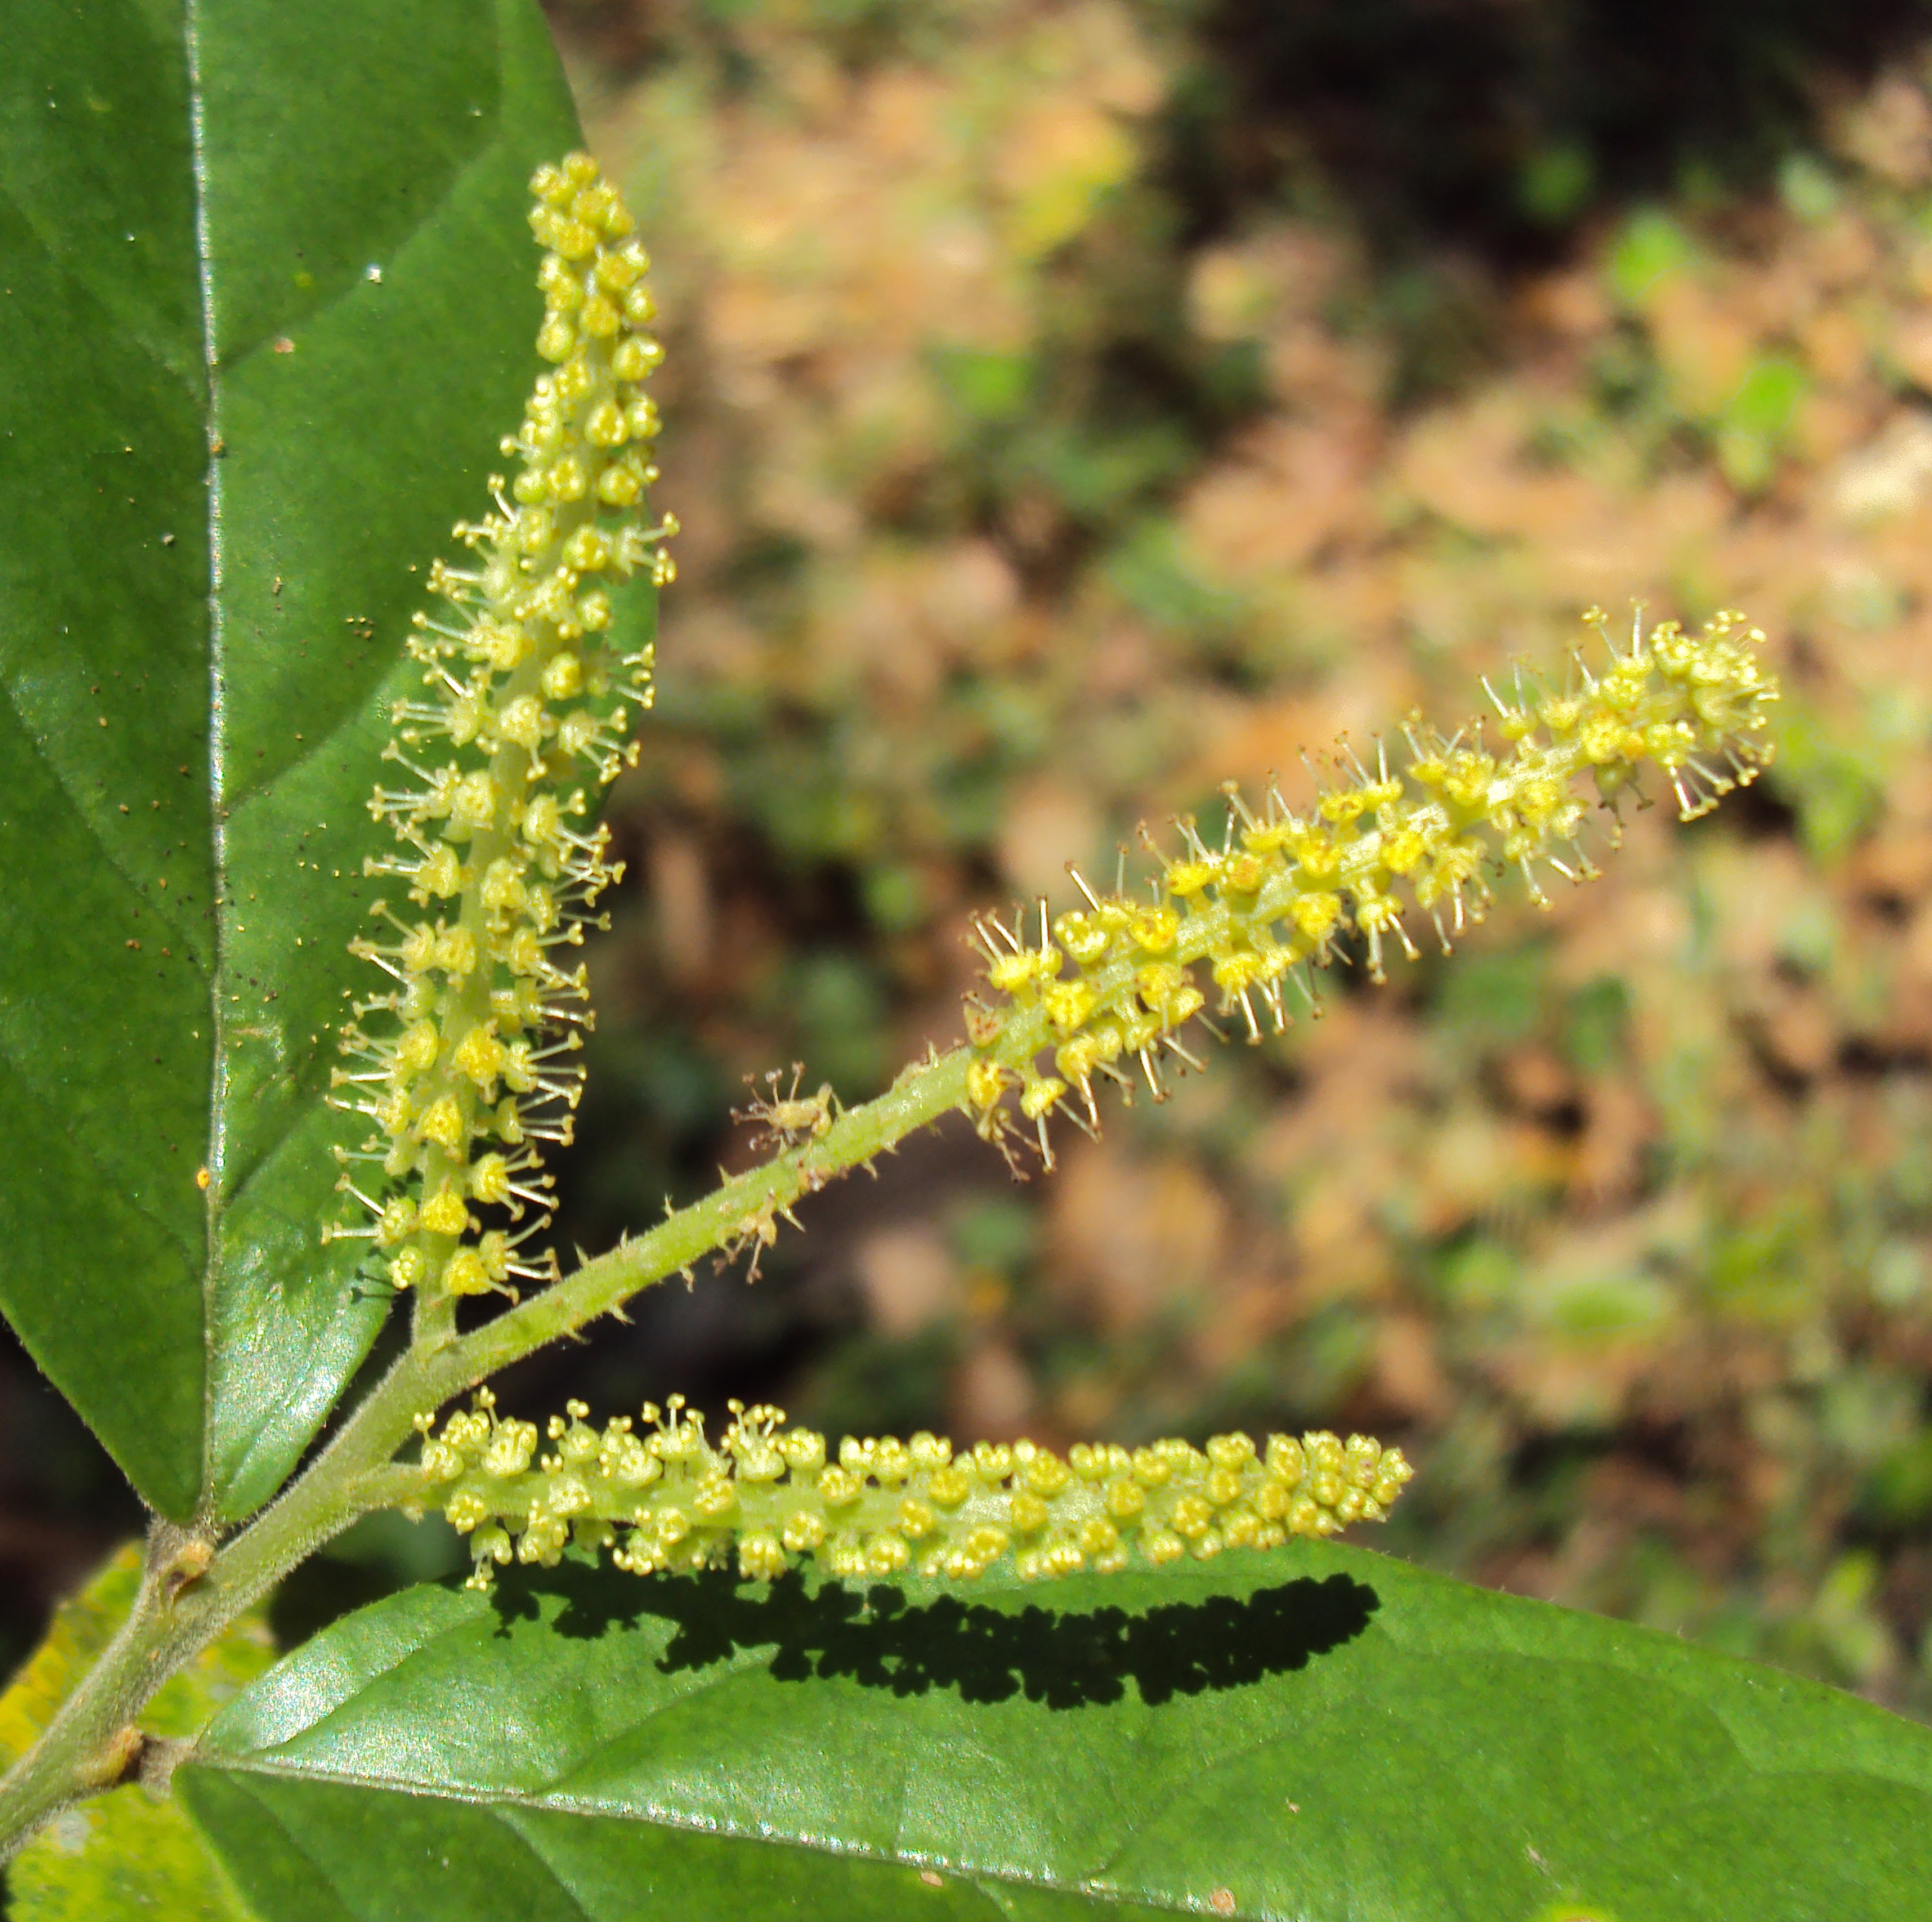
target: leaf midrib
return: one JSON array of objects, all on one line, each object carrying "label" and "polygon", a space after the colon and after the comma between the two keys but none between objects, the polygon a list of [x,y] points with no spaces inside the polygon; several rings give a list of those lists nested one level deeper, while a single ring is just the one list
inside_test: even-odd
[{"label": "leaf midrib", "polygon": [[206,1505],[213,1493],[214,1392],[217,1377],[217,1283],[228,1147],[226,1094],[229,1078],[226,1015],[221,992],[226,973],[228,878],[225,821],[221,805],[226,737],[223,580],[222,464],[214,450],[221,442],[223,374],[216,355],[214,289],[208,210],[205,104],[201,66],[201,0],[182,0],[195,257],[206,384],[205,474],[208,514],[208,825],[212,900],[209,996],[212,1041],[202,1307],[203,1381],[199,1504]]}]

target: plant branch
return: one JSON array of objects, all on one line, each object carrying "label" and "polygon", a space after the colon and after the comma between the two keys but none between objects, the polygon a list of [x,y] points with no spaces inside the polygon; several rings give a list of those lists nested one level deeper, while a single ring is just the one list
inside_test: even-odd
[{"label": "plant branch", "polygon": [[[963,1104],[973,1051],[964,1047],[903,1072],[885,1094],[838,1116],[822,1137],[728,1181],[714,1192],[572,1272],[566,1279],[458,1340],[449,1353],[461,1387],[479,1382],[517,1359],[612,1311],[642,1289],[688,1267],[715,1249],[755,1246],[779,1214],[803,1196],[896,1146],[897,1142]],[[1026,1036],[1016,1030],[1000,1055],[1026,1046]]]},{"label": "plant branch", "polygon": [[972,1051],[962,1048],[906,1071],[883,1097],[838,1117],[821,1138],[744,1174],[467,1336],[453,1341],[432,1325],[360,1404],[317,1457],[268,1507],[217,1551],[201,1574],[182,1577],[181,1531],[159,1522],[151,1532],[148,1569],[127,1619],[34,1744],[0,1780],[0,1860],[4,1860],[60,1808],[121,1778],[119,1768],[103,1779],[103,1759],[116,1755],[149,1697],[318,1547],[369,1510],[398,1504],[416,1476],[392,1459],[415,1433],[415,1419],[516,1360],[619,1307],[629,1296],[719,1249],[757,1242],[758,1224],[961,1103]]},{"label": "plant branch", "polygon": [[[1666,623],[1578,698],[1500,709],[1517,755],[1504,768],[1480,751],[1435,742],[1410,771],[1433,798],[1401,811],[1402,780],[1360,774],[1356,787],[1324,793],[1317,823],[1283,814],[1249,825],[1240,851],[1211,855],[1184,821],[1187,856],[1165,864],[1164,887],[1187,911],[1089,896],[1094,914],[1061,917],[1079,974],[1059,983],[1062,952],[1049,944],[1044,902],[1037,950],[1001,927],[1009,953],[989,945],[989,982],[1006,1005],[968,1010],[974,1043],[908,1067],[878,1099],[829,1120],[801,1142],[463,1336],[447,1311],[418,1315],[411,1347],[280,1498],[207,1562],[205,1541],[184,1562],[181,1531],[157,1524],[149,1574],[127,1622],[36,1744],[0,1782],[0,1856],[69,1799],[118,1779],[138,1745],[133,1719],[154,1690],[317,1546],[369,1509],[408,1503],[409,1473],[396,1455],[452,1396],[621,1306],[633,1294],[718,1250],[758,1254],[794,1204],[957,1106],[1013,1160],[1002,1094],[1016,1083],[1050,1164],[1044,1118],[1069,1084],[1040,1075],[1035,1059],[1049,1044],[1091,1111],[1090,1075],[1134,1054],[1158,1092],[1151,1048],[1173,1045],[1172,1030],[1204,1005],[1186,970],[1209,960],[1226,1011],[1238,1003],[1259,1039],[1248,990],[1268,994],[1305,954],[1323,957],[1348,894],[1378,973],[1381,936],[1402,926],[1388,883],[1405,874],[1425,910],[1460,897],[1487,831],[1527,877],[1552,838],[1573,843],[1584,811],[1570,784],[1586,770],[1612,796],[1644,754],[1666,766],[1687,818],[1764,762],[1760,704],[1777,695],[1750,655],[1759,637],[1724,615],[1693,640]],[[1301,946],[1279,944],[1272,930],[1286,920]],[[1733,772],[1699,762],[1700,749]]]}]

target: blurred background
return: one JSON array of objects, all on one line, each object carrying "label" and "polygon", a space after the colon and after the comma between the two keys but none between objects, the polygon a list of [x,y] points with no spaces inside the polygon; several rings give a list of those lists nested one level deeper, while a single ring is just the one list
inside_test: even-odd
[{"label": "blurred background", "polygon": [[[1259,1048],[1222,1051],[1164,1107],[1114,1108],[1098,1146],[1062,1129],[1062,1172],[1017,1187],[962,1122],[813,1200],[761,1268],[661,1289],[586,1348],[525,1365],[504,1399],[534,1415],[581,1392],[602,1415],[664,1392],[772,1398],[815,1426],[1051,1440],[1323,1424],[1399,1441],[1423,1471],[1376,1545],[1483,1582],[1674,1629],[1932,1715],[1932,11],[1871,0],[552,0],[592,145],[627,188],[655,254],[667,331],[663,503],[685,525],[664,610],[657,715],[613,812],[628,874],[592,964],[602,1017],[558,1242],[597,1249],[748,1160],[743,1076],[791,1064],[856,1102],[959,1026],[968,911],[1049,892],[1134,830],[1285,769],[1345,728],[1362,740],[1419,705],[1454,727],[1499,664],[1563,662],[1587,605],[1695,620],[1735,604],[1766,628],[1787,691],[1773,776],[1693,826],[1644,813],[1603,880],[1536,911],[1514,890],[1453,960],[1330,977],[1326,1014]],[[0,1356],[0,1661],[24,1653],[44,1607],[135,1520],[100,1455],[12,1347]],[[445,1533],[367,1524],[291,1585],[277,1616],[288,1638],[385,1587],[451,1566]]]}]

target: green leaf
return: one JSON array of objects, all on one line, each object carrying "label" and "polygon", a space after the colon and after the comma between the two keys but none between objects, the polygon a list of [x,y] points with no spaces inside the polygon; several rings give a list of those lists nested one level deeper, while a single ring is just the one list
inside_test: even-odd
[{"label": "green leaf", "polygon": [[1932,1881],[1932,1732],[1826,1688],[1632,1627],[1487,1592],[1345,1546],[1307,1545],[1149,1576],[1081,1577],[1039,1589],[815,1590],[790,1578],[763,1592],[724,1577],[635,1579],[575,1566],[505,1581],[494,1594],[418,1588],[345,1620],[280,1665],[219,1717],[177,1786],[235,1883],[263,1918],[633,1917],[1060,1918],[1130,1908],[1344,1922],[1558,1917],[1715,1922],[1917,1917]]},{"label": "green leaf", "polygon": [[[100,1918],[145,1914],[173,1922],[251,1922],[247,1911],[177,1804],[157,1801],[140,1787],[128,1785],[69,1808],[34,1838],[8,1866],[11,1922],[95,1922]],[[140,1581],[143,1549],[132,1543],[118,1553],[80,1594],[61,1606],[45,1640],[0,1696],[0,1763],[25,1751],[92,1663],[131,1607]],[[251,1611],[170,1678],[141,1714],[141,1727],[151,1735],[188,1738],[273,1660],[273,1644],[262,1616]]]},{"label": "green leaf", "polygon": [[1612,248],[1608,260],[1608,279],[1614,295],[1622,304],[1642,311],[1656,288],[1694,265],[1698,257],[1695,244],[1682,226],[1669,214],[1657,208],[1648,208],[1634,213]]},{"label": "green leaf", "polygon": [[1721,469],[1733,485],[1746,493],[1761,489],[1770,480],[1796,410],[1810,384],[1805,367],[1787,355],[1762,356],[1753,363],[1716,423],[1716,449]]},{"label": "green leaf", "polygon": [[319,1249],[342,1121],[323,1108],[352,933],[368,909],[360,865],[375,833],[364,808],[423,574],[457,518],[479,512],[499,436],[517,420],[539,307],[523,212],[528,172],[575,142],[575,120],[546,30],[530,0],[341,0],[284,7],[251,0],[0,0],[0,378],[10,400],[0,454],[0,830],[7,847],[8,910],[0,931],[0,1308],[150,1502],[168,1514],[248,1513],[279,1486],[369,1350],[385,1302],[353,1279],[353,1252]]},{"label": "green leaf", "polygon": [[141,1788],[130,1785],[65,1810],[22,1851],[9,1867],[10,1922],[102,1922],[105,1918],[154,1917],[160,1922],[258,1922],[254,1912],[239,1897],[177,1804],[154,1800]]}]

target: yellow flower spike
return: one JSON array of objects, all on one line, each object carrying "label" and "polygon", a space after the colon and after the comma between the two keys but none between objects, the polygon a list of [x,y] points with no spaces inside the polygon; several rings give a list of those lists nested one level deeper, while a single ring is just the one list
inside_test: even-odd
[{"label": "yellow flower spike", "polygon": [[[966,1107],[979,1132],[1013,1160],[1006,1094],[1014,1088],[1050,1168],[1048,1115],[1071,1089],[1082,1128],[1098,1127],[1094,1079],[1136,1066],[1156,1101],[1165,1097],[1164,1056],[1200,1066],[1177,1031],[1207,1005],[1196,972],[1204,963],[1219,1001],[1214,1011],[1251,1042],[1291,1022],[1289,990],[1310,1009],[1318,1006],[1308,968],[1326,964],[1340,936],[1359,933],[1375,980],[1391,946],[1415,958],[1411,918],[1425,917],[1447,952],[1467,926],[1482,921],[1491,895],[1483,869],[1516,869],[1536,902],[1546,905],[1540,872],[1582,882],[1599,871],[1581,843],[1587,812],[1585,776],[1611,813],[1648,760],[1663,772],[1687,820],[1755,777],[1772,759],[1765,708],[1779,689],[1757,656],[1764,636],[1737,612],[1720,612],[1695,636],[1666,621],[1617,646],[1599,610],[1585,617],[1603,639],[1608,661],[1594,668],[1579,653],[1562,691],[1536,689],[1518,676],[1514,704],[1484,684],[1511,753],[1500,759],[1482,747],[1482,723],[1446,740],[1412,716],[1403,729],[1410,758],[1397,767],[1379,744],[1371,771],[1344,745],[1309,816],[1296,814],[1272,786],[1259,816],[1230,785],[1225,846],[1209,848],[1191,817],[1177,822],[1185,851],[1161,863],[1157,903],[1097,893],[1076,875],[1087,905],[1053,920],[1053,947],[1031,949],[990,916],[977,928],[987,959],[987,999],[969,1006]],[[1053,1080],[1032,1065],[1050,1047]],[[1064,957],[1074,972],[1055,981]]]},{"label": "yellow flower spike", "polygon": [[624,655],[606,642],[614,581],[669,577],[662,544],[675,522],[651,525],[641,503],[656,470],[637,445],[655,435],[657,412],[640,384],[663,360],[662,345],[642,330],[655,311],[644,278],[650,265],[619,194],[580,153],[533,177],[531,230],[546,251],[535,275],[547,306],[535,346],[542,361],[519,431],[502,443],[517,472],[491,481],[494,512],[454,530],[474,559],[432,564],[428,586],[447,606],[415,616],[408,651],[422,668],[425,697],[397,702],[386,762],[407,776],[377,789],[369,809],[396,833],[400,852],[369,865],[403,879],[416,909],[442,904],[435,920],[374,906],[396,937],[351,944],[396,984],[362,1012],[390,1014],[394,1032],[355,1025],[341,1039],[360,1068],[337,1076],[338,1104],[366,1114],[377,1132],[364,1151],[381,1163],[396,1191],[360,1196],[372,1222],[328,1231],[373,1240],[391,1284],[439,1299],[554,1278],[554,1256],[519,1254],[517,1238],[470,1216],[463,1199],[545,1225],[550,1202],[534,1144],[567,1139],[582,1079],[575,1026],[588,1025],[584,977],[555,964],[556,947],[579,940],[597,896],[619,877],[604,830],[578,828],[591,795],[636,755],[624,733],[629,713],[651,704],[650,650]]},{"label": "yellow flower spike", "polygon": [[538,1459],[535,1427],[498,1418],[485,1391],[472,1409],[423,1427],[421,1469],[425,1491],[473,1541],[480,1585],[509,1557],[549,1565],[568,1542],[609,1548],[614,1564],[634,1572],[734,1567],[747,1579],[770,1580],[805,1556],[840,1577],[879,1578],[915,1568],[928,1578],[969,1581],[1008,1558],[1022,1580],[1047,1580],[1086,1569],[1103,1573],[1280,1546],[1290,1537],[1332,1535],[1352,1522],[1382,1520],[1411,1474],[1401,1453],[1362,1436],[1271,1436],[1262,1448],[1242,1434],[1212,1437],[1205,1452],[1174,1439],[1129,1452],[1114,1445],[1077,1445],[1065,1458],[1030,1442],[977,1446],[955,1459],[950,1443],[932,1435],[844,1440],[830,1466],[822,1436],[787,1428],[782,1410],[736,1406],[718,1446],[706,1441],[702,1421],[675,1401],[664,1415],[646,1404],[644,1442],[619,1418],[593,1430],[580,1401],[548,1424],[553,1451]]}]

